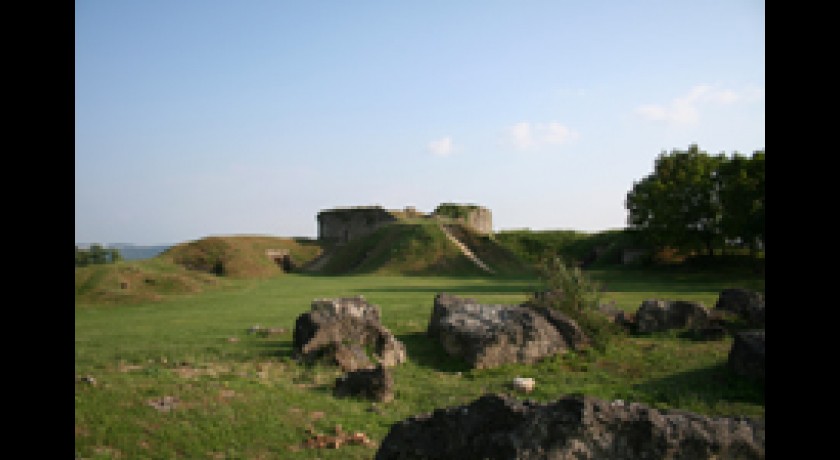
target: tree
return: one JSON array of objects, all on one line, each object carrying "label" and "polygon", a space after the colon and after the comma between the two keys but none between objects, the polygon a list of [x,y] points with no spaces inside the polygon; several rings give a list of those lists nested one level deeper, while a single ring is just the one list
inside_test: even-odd
[{"label": "tree", "polygon": [[627,194],[625,205],[628,211],[628,223],[632,230],[640,230],[649,242],[658,247],[670,246],[688,252],[698,249],[704,249],[711,255],[716,244],[722,242],[720,227],[722,208],[716,193],[718,168],[726,160],[724,155],[711,156],[701,150],[693,143],[686,151],[673,150],[670,154],[662,152],[655,162],[654,172],[634,184],[633,189]]},{"label": "tree", "polygon": [[764,241],[765,201],[765,170],[764,151],[755,151],[750,159],[736,152],[730,160],[721,165],[718,180],[718,192],[723,211],[721,229],[725,237],[730,240],[740,241],[748,245],[753,256]]},{"label": "tree", "polygon": [[75,246],[75,266],[79,267],[80,266],[84,266],[88,265],[88,255],[87,251],[81,249],[77,246]]},{"label": "tree", "polygon": [[79,267],[94,264],[99,264],[114,263],[123,260],[121,254],[117,248],[106,249],[101,244],[91,244],[88,250],[81,249],[77,246],[75,246],[75,266]]}]

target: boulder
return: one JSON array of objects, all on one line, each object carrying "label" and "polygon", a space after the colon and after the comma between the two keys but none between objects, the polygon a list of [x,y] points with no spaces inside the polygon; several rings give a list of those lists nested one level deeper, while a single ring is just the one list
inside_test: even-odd
[{"label": "boulder", "polygon": [[683,411],[657,409],[636,403],[626,404],[619,400],[609,402],[586,396],[567,396],[552,402],[544,403],[521,401],[509,396],[488,394],[467,405],[434,410],[393,424],[377,450],[374,460],[419,459],[564,459],[633,460],[637,459],[686,460],[737,459],[756,460],[765,458],[765,419],[709,417]]},{"label": "boulder", "polygon": [[750,327],[761,328],[765,327],[765,305],[764,296],[762,293],[746,289],[738,288],[733,288],[729,289],[724,289],[720,294],[715,306],[715,310],[724,311],[733,313],[746,322]]},{"label": "boulder", "polygon": [[361,369],[350,372],[336,379],[334,390],[334,395],[338,397],[344,397],[349,396],[366,398],[380,402],[388,402],[393,400],[393,378],[389,370],[380,364],[372,369]]},{"label": "boulder", "polygon": [[370,304],[361,296],[330,299],[317,299],[312,302],[310,311],[299,316],[296,321],[293,336],[293,352],[299,358],[308,361],[323,359],[338,365],[346,371],[375,367],[375,364],[365,350],[371,350],[376,361],[387,367],[391,367],[406,361],[407,357],[405,347],[391,332],[380,323],[380,312],[378,306]]},{"label": "boulder", "polygon": [[613,323],[619,326],[626,331],[632,331],[636,329],[634,315],[618,308],[611,304],[599,304],[597,310],[597,311],[605,316]]},{"label": "boulder", "polygon": [[490,368],[509,363],[533,363],[548,356],[567,351],[569,346],[562,334],[542,315],[530,308],[517,305],[481,304],[474,300],[442,293],[435,296],[433,310],[427,330],[428,336],[438,339],[448,354],[466,360],[473,368]]},{"label": "boulder", "polygon": [[574,350],[580,350],[592,344],[591,341],[578,324],[571,318],[558,310],[542,306],[533,305],[526,303],[523,307],[529,308],[542,316],[556,329],[566,341],[567,345]]},{"label": "boulder", "polygon": [[736,333],[728,356],[727,365],[733,372],[739,375],[761,381],[763,383],[765,380],[765,331],[763,330],[755,330],[743,331]]},{"label": "boulder", "polygon": [[644,301],[635,314],[636,331],[642,333],[658,332],[672,329],[697,328],[703,328],[709,326],[710,311],[701,303],[688,301],[648,299]]}]

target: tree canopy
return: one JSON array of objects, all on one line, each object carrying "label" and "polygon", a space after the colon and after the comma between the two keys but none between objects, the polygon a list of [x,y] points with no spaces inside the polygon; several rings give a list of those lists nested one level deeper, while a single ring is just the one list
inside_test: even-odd
[{"label": "tree canopy", "polygon": [[80,267],[95,264],[113,263],[122,260],[122,257],[118,249],[114,248],[105,248],[99,244],[91,244],[87,250],[75,246],[75,266]]},{"label": "tree canopy", "polygon": [[754,250],[763,245],[764,235],[764,151],[757,151],[749,158],[737,153],[728,158],[725,154],[710,155],[700,150],[695,143],[686,150],[673,150],[669,153],[662,152],[656,160],[653,172],[635,183],[627,195],[625,205],[628,211],[628,223],[631,228],[639,231],[652,246],[659,247],[671,247],[687,253],[702,251],[711,255],[714,249],[724,247],[728,244],[745,244]]}]

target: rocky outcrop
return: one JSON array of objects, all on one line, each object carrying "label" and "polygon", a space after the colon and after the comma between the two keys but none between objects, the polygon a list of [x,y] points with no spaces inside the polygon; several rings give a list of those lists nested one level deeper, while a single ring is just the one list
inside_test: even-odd
[{"label": "rocky outcrop", "polygon": [[481,304],[472,299],[442,293],[435,296],[432,314],[427,329],[428,336],[438,340],[448,354],[466,360],[473,368],[489,368],[508,363],[533,363],[541,359],[585,344],[588,340],[574,321],[560,314],[555,315],[524,305]]},{"label": "rocky outcrop", "polygon": [[380,364],[375,369],[361,369],[350,372],[336,379],[333,394],[338,397],[359,397],[381,402],[388,402],[393,400],[393,378],[389,370]]},{"label": "rocky outcrop", "polygon": [[736,333],[728,356],[727,365],[733,372],[739,375],[765,382],[765,330],[751,330]]},{"label": "rocky outcrop", "polygon": [[312,302],[310,311],[299,316],[296,321],[293,336],[293,349],[296,356],[304,360],[324,359],[338,365],[346,371],[368,368],[373,368],[375,364],[365,350],[372,350],[372,358],[386,367],[391,367],[406,361],[407,357],[404,345],[386,328],[380,322],[380,311],[378,306],[370,304],[361,296],[331,299],[317,299]]},{"label": "rocky outcrop", "polygon": [[720,294],[714,308],[719,311],[725,311],[733,313],[746,322],[749,327],[762,328],[765,326],[765,299],[762,293],[746,289],[738,288],[732,288],[730,289],[724,289]]},{"label": "rocky outcrop", "polygon": [[647,333],[664,331],[672,329],[695,328],[704,328],[708,326],[710,315],[709,311],[702,303],[689,301],[648,299],[644,301],[635,314],[636,331],[640,333]]},{"label": "rocky outcrop", "polygon": [[735,418],[713,418],[687,412],[655,409],[638,403],[609,402],[585,396],[569,396],[544,404],[493,394],[483,396],[467,405],[441,409],[394,423],[376,453],[375,460],[432,459],[494,459],[625,460],[646,459],[715,460],[732,459],[755,460],[765,459],[765,424],[763,419]]}]

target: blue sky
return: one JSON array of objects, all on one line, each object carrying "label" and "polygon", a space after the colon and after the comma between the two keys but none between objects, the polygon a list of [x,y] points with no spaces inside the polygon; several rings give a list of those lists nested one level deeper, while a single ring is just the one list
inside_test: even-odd
[{"label": "blue sky", "polygon": [[559,0],[339,1],[75,0],[75,241],[81,243],[175,244],[214,235],[317,236],[317,212],[334,207],[380,205],[391,210],[412,206],[429,213],[441,202],[476,203],[492,209],[494,229],[567,229],[592,232],[625,227],[627,214],[623,201],[635,182],[652,172],[657,155],[696,144],[707,153],[748,154],[765,148],[765,2],[757,0],[694,1]]}]

